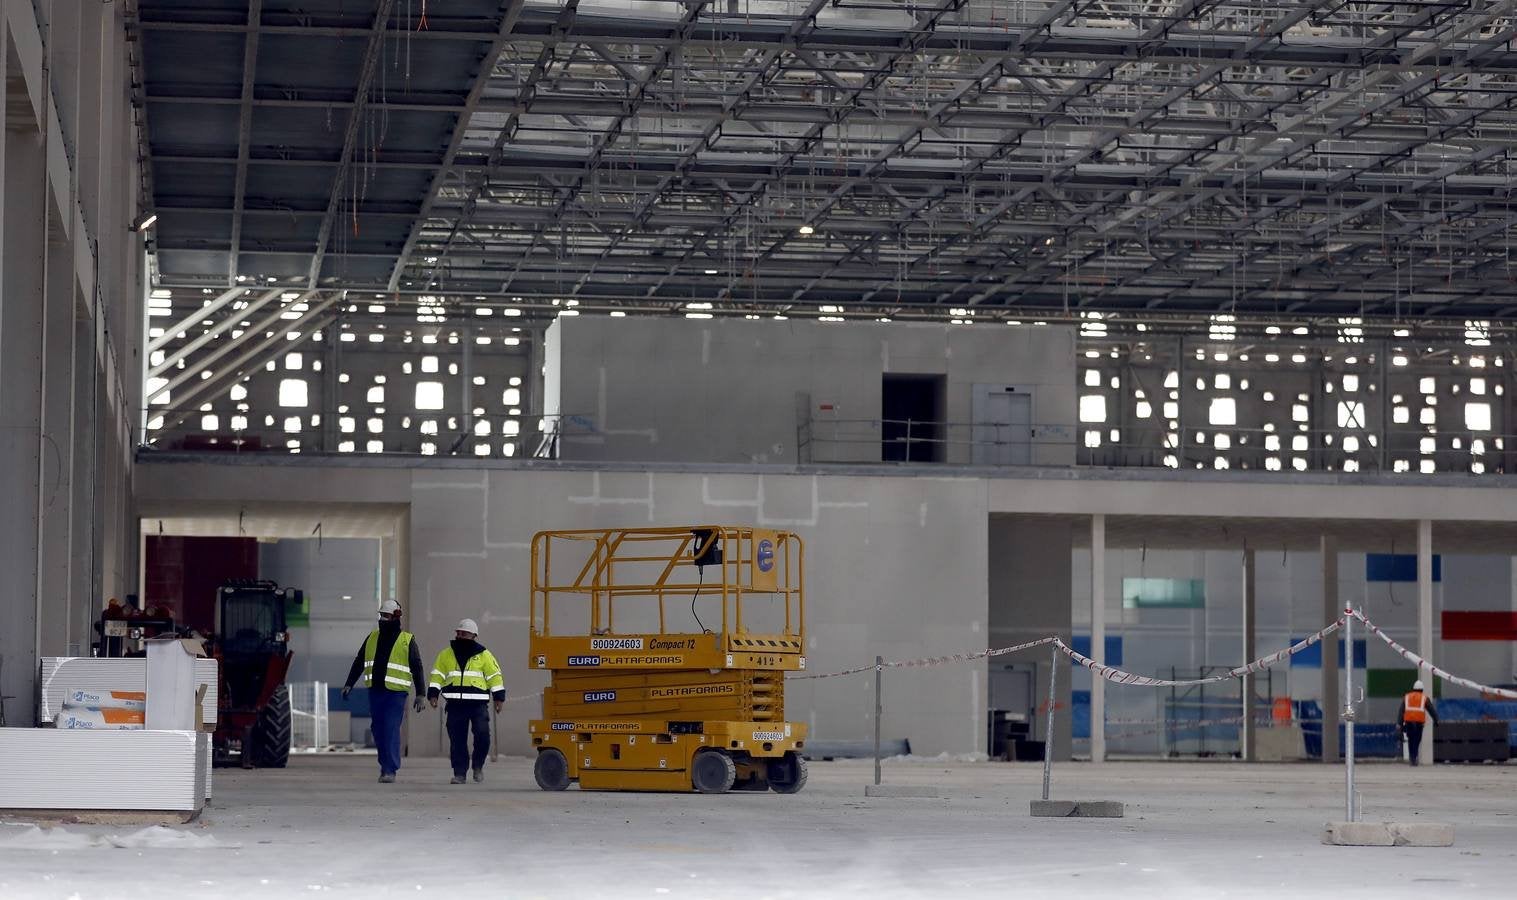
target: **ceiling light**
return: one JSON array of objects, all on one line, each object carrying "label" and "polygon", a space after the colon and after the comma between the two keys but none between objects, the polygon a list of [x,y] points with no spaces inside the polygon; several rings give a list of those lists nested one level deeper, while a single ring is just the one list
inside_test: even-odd
[{"label": "ceiling light", "polygon": [[800,226],[798,230],[799,234],[803,236],[808,236],[813,234],[815,230],[813,226],[808,224]]},{"label": "ceiling light", "polygon": [[131,230],[135,232],[142,232],[153,226],[156,222],[158,218],[157,212],[149,212],[141,215],[131,226]]},{"label": "ceiling light", "polygon": [[626,311],[616,310],[610,312],[610,317],[626,317]]},{"label": "ceiling light", "polygon": [[706,275],[715,275],[719,274],[719,269],[704,269]]},{"label": "ceiling light", "polygon": [[150,297],[152,299],[169,299],[172,295],[170,289],[159,289],[155,289],[151,292]]}]

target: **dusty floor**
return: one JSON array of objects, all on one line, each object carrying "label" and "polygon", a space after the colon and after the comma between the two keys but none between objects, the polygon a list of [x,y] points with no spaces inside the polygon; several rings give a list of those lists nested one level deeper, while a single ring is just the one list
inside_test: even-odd
[{"label": "dusty floor", "polygon": [[43,835],[16,825],[0,825],[0,898],[275,898],[317,893],[369,898],[393,896],[478,897],[730,897],[734,898],[1015,896],[1174,897],[1511,897],[1517,886],[1517,766],[1418,768],[1361,764],[1360,782],[1367,819],[1448,821],[1457,825],[1456,846],[1446,849],[1335,848],[1319,845],[1321,824],[1342,817],[1342,767],[1182,762],[1071,764],[1056,768],[1053,797],[1124,800],[1129,814],[1121,820],[1032,820],[1027,805],[1041,787],[1037,765],[900,762],[886,764],[887,783],[938,785],[943,799],[864,799],[869,763],[815,763],[805,793],[719,796],[539,792],[524,758],[504,760],[488,769],[485,785],[450,786],[441,760],[409,760],[395,786],[376,785],[372,758],[296,758],[285,771],[218,771],[218,791],[201,822],[181,829],[195,838],[120,840],[134,829],[73,826]]}]

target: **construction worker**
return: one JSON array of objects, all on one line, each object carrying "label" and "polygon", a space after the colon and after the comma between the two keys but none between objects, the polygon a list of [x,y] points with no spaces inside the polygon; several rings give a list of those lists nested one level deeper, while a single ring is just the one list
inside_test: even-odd
[{"label": "construction worker", "polygon": [[1436,712],[1433,700],[1425,695],[1423,681],[1415,680],[1411,691],[1405,694],[1398,716],[1401,732],[1407,742],[1409,761],[1412,766],[1418,765],[1419,750],[1426,722],[1430,720],[1436,724],[1437,720]]},{"label": "construction worker", "polygon": [[435,708],[440,697],[446,700],[446,727],[450,744],[450,760],[453,773],[451,784],[463,784],[471,759],[468,743],[470,732],[473,736],[472,769],[474,782],[483,782],[483,766],[490,747],[490,721],[487,704],[492,701],[498,715],[506,696],[501,669],[493,654],[477,641],[478,627],[474,620],[465,618],[458,623],[454,639],[438,655],[432,671],[427,693],[429,702]]},{"label": "construction worker", "polygon": [[414,685],[415,690],[414,711],[419,714],[423,708],[426,682],[418,645],[412,634],[402,630],[402,609],[395,600],[385,600],[379,609],[377,629],[370,633],[359,649],[342,690],[342,696],[346,699],[361,675],[369,693],[372,731],[377,749],[381,783],[393,783],[400,765],[401,747],[401,729],[407,692]]}]

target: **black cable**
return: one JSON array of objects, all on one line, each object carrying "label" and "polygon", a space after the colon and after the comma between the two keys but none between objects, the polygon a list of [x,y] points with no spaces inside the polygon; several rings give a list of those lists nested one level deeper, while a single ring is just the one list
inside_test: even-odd
[{"label": "black cable", "polygon": [[704,573],[704,566],[698,566],[699,578],[698,585],[695,592],[692,596],[691,605],[691,611],[698,625],[702,630],[703,635],[711,633],[704,625],[696,610],[696,601],[703,587]]}]

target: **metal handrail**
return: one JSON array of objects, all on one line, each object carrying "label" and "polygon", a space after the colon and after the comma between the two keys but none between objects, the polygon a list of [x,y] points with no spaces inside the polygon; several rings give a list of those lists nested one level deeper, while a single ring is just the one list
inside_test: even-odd
[{"label": "metal handrail", "polygon": [[[590,632],[597,636],[616,636],[615,604],[618,599],[651,598],[656,602],[659,634],[687,634],[667,629],[666,600],[691,601],[692,608],[698,597],[722,601],[719,634],[745,633],[743,611],[746,598],[757,596],[784,598],[784,636],[802,637],[804,633],[804,546],[796,534],[739,526],[698,526],[546,531],[535,534],[530,545],[531,575],[528,625],[533,636],[553,637],[552,610],[556,599],[588,598]],[[694,542],[699,531],[715,537],[722,552],[714,578],[708,581],[703,570],[696,581],[676,574],[677,567],[695,565]],[[772,586],[761,585],[755,567],[761,539],[774,542],[767,550],[773,563]],[[570,547],[584,548],[570,556],[567,569],[554,570],[554,548],[559,548],[560,567]]]},{"label": "metal handrail", "polygon": [[[228,448],[225,452],[244,453],[287,453],[286,440],[301,439],[301,453],[339,456],[336,444],[351,440],[357,445],[354,450],[340,455],[401,456],[420,456],[419,444],[431,441],[438,445],[437,455],[475,455],[468,450],[473,441],[492,443],[492,457],[501,456],[498,445],[503,441],[516,444],[518,450],[513,456],[524,458],[556,458],[560,436],[575,433],[595,433],[592,419],[580,414],[521,414],[497,413],[465,414],[455,410],[432,410],[384,413],[388,420],[401,415],[414,421],[430,419],[438,420],[445,426],[449,419],[460,422],[456,428],[439,427],[436,434],[422,434],[416,426],[402,430],[391,426],[377,434],[366,431],[364,421],[379,415],[361,410],[311,409],[275,411],[275,425],[262,424],[265,413],[202,413],[198,407],[192,409],[156,406],[147,409],[149,421],[163,415],[166,422],[186,412],[194,413],[177,425],[152,431],[139,447],[147,450],[162,449],[171,444],[198,437]],[[249,417],[249,427],[241,429],[223,427],[211,432],[198,427],[198,415],[215,414],[226,424],[234,414]],[[378,440],[393,446],[400,435],[405,443],[417,445],[416,449],[387,449],[376,452],[364,448],[369,440]],[[297,432],[284,431],[282,419],[301,418],[303,427]],[[342,433],[335,425],[343,418],[355,419],[356,430]],[[476,435],[472,429],[480,421],[491,422],[490,435]],[[501,427],[510,420],[520,423],[519,431],[507,435]],[[319,425],[308,424],[311,416],[320,416]],[[330,438],[330,449],[321,445]]]},{"label": "metal handrail", "polygon": [[[1182,430],[1159,426],[1118,426],[1108,423],[1017,423],[1014,427],[1027,430],[1029,446],[1074,449],[1074,465],[1132,468],[1214,468],[1219,457],[1228,462],[1227,468],[1272,469],[1268,460],[1276,460],[1280,471],[1344,470],[1343,463],[1350,460],[1355,471],[1396,471],[1397,462],[1405,462],[1409,473],[1419,472],[1422,460],[1432,460],[1436,471],[1471,471],[1478,460],[1491,472],[1517,471],[1517,434],[1413,426],[1384,429],[1279,428],[1199,425]],[[846,419],[812,418],[797,425],[798,462],[815,462],[815,454],[806,452],[818,446],[883,446],[884,424],[907,426],[907,434],[890,440],[906,445],[969,446],[1001,446],[1024,442],[1007,440],[999,433],[1012,424],[853,418]],[[1421,443],[1429,437],[1439,442],[1435,451],[1422,452]],[[1345,438],[1357,439],[1357,449],[1344,450]],[[994,438],[977,437],[987,429],[994,429]],[[1305,436],[1307,445],[1298,449],[1295,438]],[[1482,451],[1476,455],[1471,449],[1478,440]],[[1271,439],[1278,440],[1278,448],[1270,448]],[[930,459],[910,461],[931,464]],[[1219,447],[1218,435],[1226,438]],[[1109,439],[1114,430],[1119,439]],[[1302,459],[1304,469],[1294,463]]]}]

